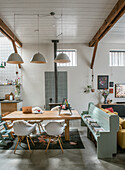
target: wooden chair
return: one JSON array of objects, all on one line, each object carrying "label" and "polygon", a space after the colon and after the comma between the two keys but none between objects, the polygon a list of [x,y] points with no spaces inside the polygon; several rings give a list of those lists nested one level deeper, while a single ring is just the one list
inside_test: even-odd
[{"label": "wooden chair", "polygon": [[1,119],[2,118],[0,114],[0,129],[1,127],[0,132],[0,145],[8,146],[7,145],[7,144],[5,140],[8,139],[9,140],[13,140],[13,137],[11,133],[12,133],[12,129],[10,128],[9,130],[6,122],[1,120]]}]

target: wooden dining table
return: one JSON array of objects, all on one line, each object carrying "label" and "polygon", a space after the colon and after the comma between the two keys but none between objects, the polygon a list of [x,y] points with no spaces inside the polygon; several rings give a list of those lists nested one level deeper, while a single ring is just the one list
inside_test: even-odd
[{"label": "wooden dining table", "polygon": [[62,110],[60,114],[59,115],[59,111],[45,111],[41,114],[29,113],[24,113],[21,111],[16,111],[12,112],[7,115],[3,117],[2,118],[3,121],[7,121],[9,120],[13,122],[13,121],[18,120],[65,120],[65,122],[67,125],[65,128],[65,140],[68,141],[69,141],[70,138],[69,133],[69,122],[70,120],[81,119],[81,117],[77,110],[72,110],[72,115],[69,110]]}]

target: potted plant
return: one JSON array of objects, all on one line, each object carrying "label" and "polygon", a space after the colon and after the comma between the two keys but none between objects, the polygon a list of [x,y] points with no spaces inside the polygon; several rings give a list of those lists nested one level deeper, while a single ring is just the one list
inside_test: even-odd
[{"label": "potted plant", "polygon": [[21,85],[19,81],[20,81],[20,78],[16,78],[18,79],[15,79],[15,98],[16,100],[20,100],[20,87]]},{"label": "potted plant", "polygon": [[107,104],[107,98],[109,94],[109,90],[105,89],[104,91],[103,89],[102,95],[104,98],[104,104]]}]

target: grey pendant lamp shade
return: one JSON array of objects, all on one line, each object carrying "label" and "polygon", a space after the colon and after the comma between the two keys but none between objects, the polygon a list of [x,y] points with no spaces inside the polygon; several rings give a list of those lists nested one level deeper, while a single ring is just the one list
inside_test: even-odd
[{"label": "grey pendant lamp shade", "polygon": [[54,61],[56,63],[69,63],[70,61],[69,56],[68,58],[67,54],[63,53],[62,53],[58,54],[58,55]]},{"label": "grey pendant lamp shade", "polygon": [[47,62],[43,55],[38,52],[39,53],[36,53],[33,57],[30,62],[33,63],[43,63],[41,64],[47,63]]},{"label": "grey pendant lamp shade", "polygon": [[8,58],[7,63],[14,64],[20,64],[24,63],[21,57],[18,53],[12,53]]}]

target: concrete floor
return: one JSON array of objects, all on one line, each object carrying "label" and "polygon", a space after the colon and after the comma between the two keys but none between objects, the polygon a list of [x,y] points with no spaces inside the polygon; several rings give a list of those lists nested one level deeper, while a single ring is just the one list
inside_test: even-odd
[{"label": "concrete floor", "polygon": [[46,154],[44,150],[33,150],[31,154],[26,150],[21,151],[19,150],[16,151],[16,155],[15,153],[14,155],[12,150],[0,150],[0,170],[121,170],[125,169],[125,152],[123,153],[117,154],[114,158],[110,159],[101,160],[97,158],[95,145],[86,137],[86,127],[81,127],[80,125],[80,121],[72,121],[70,124],[71,128],[78,128],[80,133],[81,138],[85,147],[85,149],[74,149],[64,150],[64,153],[62,154],[61,150],[49,150]]}]

